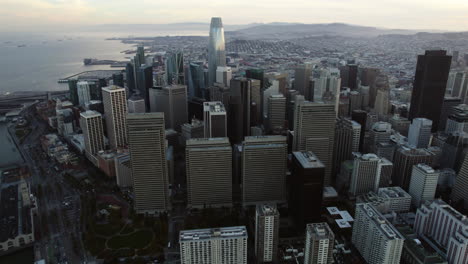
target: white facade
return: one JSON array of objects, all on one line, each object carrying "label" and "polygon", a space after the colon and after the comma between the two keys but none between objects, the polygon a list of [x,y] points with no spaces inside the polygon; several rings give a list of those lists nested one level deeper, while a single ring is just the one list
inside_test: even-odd
[{"label": "white facade", "polygon": [[111,149],[115,149],[127,146],[127,137],[126,116],[128,112],[127,109],[127,101],[126,92],[125,88],[120,87],[113,85],[106,87],[102,88],[103,101],[107,132]]},{"label": "white facade", "polygon": [[86,155],[91,161],[97,165],[96,154],[100,151],[105,149],[104,136],[103,124],[102,115],[95,111],[87,111],[80,114],[80,125],[83,131]]},{"label": "white facade", "polygon": [[255,251],[258,263],[271,262],[276,261],[277,257],[278,246],[279,232],[279,213],[275,204],[264,204],[262,205],[257,205],[256,210],[255,233]]},{"label": "white facade", "polygon": [[91,98],[90,94],[90,90],[89,83],[86,81],[81,81],[77,83],[77,91],[79,103],[79,105],[84,107],[86,104],[90,102]]},{"label": "white facade", "polygon": [[351,176],[350,193],[356,195],[362,194],[371,191],[376,191],[382,185],[387,185],[386,183],[391,176],[393,168],[393,164],[389,161],[387,159],[381,158],[376,155],[372,153],[366,154],[362,154],[358,152],[352,154],[356,155],[355,156],[352,177]]},{"label": "white facade", "polygon": [[304,258],[304,264],[328,264],[333,262],[334,236],[334,234],[330,228],[327,223],[315,223],[306,225],[306,236]]},{"label": "white facade", "polygon": [[391,223],[387,221],[379,211],[370,204],[366,203],[356,204],[355,220],[352,233],[352,241],[355,246],[367,263],[372,264],[399,264],[403,248],[404,238]]},{"label": "white facade", "polygon": [[432,125],[432,121],[428,119],[424,118],[416,118],[414,119],[413,119],[412,123],[409,128],[408,139],[408,144],[416,148],[427,148],[429,145],[432,136],[431,133]]},{"label": "white facade", "polygon": [[216,263],[229,264],[247,264],[247,243],[248,235],[245,226],[239,226],[237,227],[228,227],[208,229],[185,230],[181,231],[179,239],[180,249],[181,264],[212,264]]},{"label": "white facade", "polygon": [[216,70],[216,82],[224,84],[225,87],[230,87],[230,82],[232,78],[232,72],[231,67],[223,66],[218,66]]},{"label": "white facade", "polygon": [[435,195],[439,176],[440,172],[433,169],[433,168],[425,164],[418,164],[413,166],[410,184],[409,189],[409,194],[413,197],[412,203],[415,207],[419,207],[423,201],[428,200],[433,200]]}]

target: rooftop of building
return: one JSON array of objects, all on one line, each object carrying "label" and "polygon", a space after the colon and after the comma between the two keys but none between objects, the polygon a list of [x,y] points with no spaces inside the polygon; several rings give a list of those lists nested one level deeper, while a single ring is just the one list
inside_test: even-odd
[{"label": "rooftop of building", "polygon": [[224,144],[229,144],[229,139],[226,137],[218,137],[216,138],[196,138],[188,139],[186,142],[187,147],[193,146],[208,145],[219,144],[226,145]]},{"label": "rooftop of building", "polygon": [[275,141],[286,142],[286,138],[285,136],[277,135],[264,135],[260,136],[247,136],[244,138],[244,142],[246,143],[255,142],[264,142]]},{"label": "rooftop of building", "polygon": [[404,246],[418,261],[429,264],[443,264],[448,262],[430,247],[425,247],[417,237],[413,230],[408,226],[398,226],[397,229],[405,238]]},{"label": "rooftop of building", "polygon": [[312,151],[306,151],[302,152],[293,152],[294,157],[298,160],[303,168],[324,168],[325,166]]},{"label": "rooftop of building", "polygon": [[180,242],[194,241],[214,239],[238,238],[242,237],[247,238],[248,234],[245,226],[237,226],[233,227],[228,227],[214,228],[204,229],[184,230],[180,231]]},{"label": "rooftop of building", "polygon": [[206,112],[208,111],[212,113],[226,113],[225,107],[223,103],[219,101],[211,101],[209,102],[205,102],[203,103],[204,111]]},{"label": "rooftop of building", "polygon": [[454,217],[465,225],[465,228],[468,227],[468,220],[467,216],[462,214],[446,203],[442,200],[441,199],[437,199],[435,200],[429,201],[425,201],[423,205],[422,204],[421,209],[428,208],[432,208],[436,207],[441,209],[443,210]]},{"label": "rooftop of building", "polygon": [[379,122],[374,123],[372,127],[372,130],[378,132],[391,132],[391,124],[386,122],[381,121],[377,121]]},{"label": "rooftop of building", "polygon": [[164,113],[160,112],[152,112],[150,113],[131,113],[127,114],[127,119],[145,119],[160,118],[164,118]]},{"label": "rooftop of building", "polygon": [[308,234],[312,235],[317,239],[329,239],[331,235],[332,236],[334,237],[334,235],[328,224],[324,222],[320,222],[322,223],[315,223],[307,224],[306,229]]},{"label": "rooftop of building", "polygon": [[411,196],[399,186],[393,186],[395,187],[391,187],[379,188],[377,193],[379,197],[388,198],[411,198]]},{"label": "rooftop of building", "polygon": [[392,224],[387,220],[385,218],[372,204],[366,203],[361,203],[356,205],[356,208],[358,208],[362,209],[367,216],[388,240],[403,239],[405,239]]},{"label": "rooftop of building", "polygon": [[82,112],[81,111],[80,115],[85,118],[100,117],[102,116],[101,113],[100,113],[96,111],[90,110],[86,110],[88,111]]},{"label": "rooftop of building", "polygon": [[435,170],[430,166],[422,163],[419,164],[415,165],[413,165],[417,168],[421,170],[426,173],[434,173],[437,171]]},{"label": "rooftop of building", "polygon": [[279,215],[279,212],[275,204],[260,204],[262,205],[257,205],[256,210],[258,215],[263,216]]}]

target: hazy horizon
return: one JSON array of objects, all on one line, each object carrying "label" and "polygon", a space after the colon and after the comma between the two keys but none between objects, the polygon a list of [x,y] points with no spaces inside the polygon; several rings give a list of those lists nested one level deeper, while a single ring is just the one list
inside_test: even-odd
[{"label": "hazy horizon", "polygon": [[258,0],[254,2],[245,0],[230,1],[208,0],[203,2],[184,0],[174,1],[162,0],[158,1],[144,0],[135,1],[117,0],[102,0],[98,2],[91,0],[0,0],[2,7],[0,19],[0,32],[35,32],[73,30],[84,27],[123,24],[127,25],[189,23],[209,23],[211,16],[221,16],[225,25],[245,25],[255,23],[265,23],[278,22],[312,24],[341,23],[391,29],[458,31],[468,31],[468,1],[462,0],[448,0],[443,2],[431,0],[382,0],[378,1],[364,0],[316,0],[304,1],[300,0],[276,1]]}]

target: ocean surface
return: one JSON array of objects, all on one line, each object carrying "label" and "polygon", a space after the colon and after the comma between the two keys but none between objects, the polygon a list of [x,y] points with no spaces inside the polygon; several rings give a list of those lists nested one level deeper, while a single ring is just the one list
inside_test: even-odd
[{"label": "ocean surface", "polygon": [[[178,30],[166,32],[156,30],[149,32],[98,32],[32,33],[0,33],[0,94],[18,91],[43,91],[66,90],[68,85],[56,83],[60,79],[85,71],[91,70],[114,69],[107,65],[84,66],[83,59],[88,58],[119,60],[128,60],[129,55],[121,52],[131,49],[137,49],[133,45],[125,44],[118,40],[106,40],[106,38],[118,37],[139,36],[194,35],[206,35],[207,32],[199,32]],[[22,44],[25,47],[17,47]]]}]

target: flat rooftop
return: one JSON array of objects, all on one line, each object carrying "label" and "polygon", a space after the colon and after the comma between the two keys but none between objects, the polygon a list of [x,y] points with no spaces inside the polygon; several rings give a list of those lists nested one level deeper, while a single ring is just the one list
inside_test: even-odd
[{"label": "flat rooftop", "polygon": [[375,207],[370,204],[366,203],[361,203],[363,204],[358,204],[357,203],[356,208],[360,207],[365,213],[367,216],[381,232],[384,235],[390,240],[399,239],[404,239],[404,238],[394,226],[389,222],[385,218]]},{"label": "flat rooftop", "polygon": [[[0,201],[0,242],[3,242],[9,239],[13,239],[22,234],[28,234],[32,233],[32,224],[29,201],[24,201],[22,193],[18,190],[21,185],[14,184],[2,189],[1,188]],[[29,192],[28,194],[27,193],[29,199]]]},{"label": "flat rooftop", "polygon": [[248,234],[245,226],[238,226],[234,227],[226,227],[216,228],[204,229],[184,230],[180,231],[180,242],[194,241],[203,240],[217,239],[236,238],[247,238]]},{"label": "flat rooftop", "polygon": [[298,160],[303,168],[321,168],[325,167],[324,165],[313,152],[309,151],[305,151],[307,152],[293,152],[294,157]]}]

